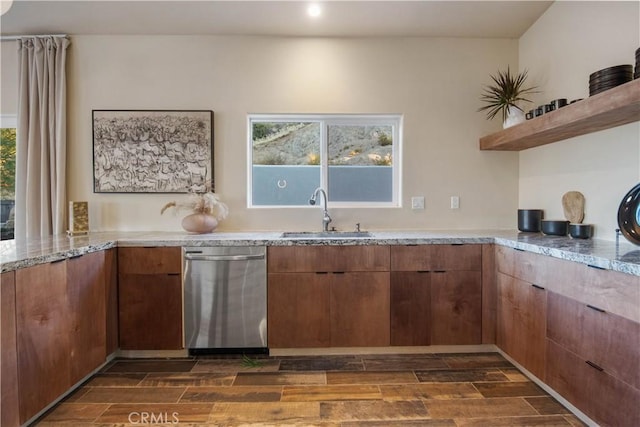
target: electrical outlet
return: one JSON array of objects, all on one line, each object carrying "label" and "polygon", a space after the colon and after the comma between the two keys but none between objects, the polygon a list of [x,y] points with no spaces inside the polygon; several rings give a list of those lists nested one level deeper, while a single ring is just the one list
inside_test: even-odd
[{"label": "electrical outlet", "polygon": [[422,196],[416,196],[411,198],[411,205],[413,210],[422,209],[426,208],[425,207],[425,198]]},{"label": "electrical outlet", "polygon": [[450,204],[450,208],[453,209],[459,209],[460,207],[460,200],[459,196],[451,196]]}]

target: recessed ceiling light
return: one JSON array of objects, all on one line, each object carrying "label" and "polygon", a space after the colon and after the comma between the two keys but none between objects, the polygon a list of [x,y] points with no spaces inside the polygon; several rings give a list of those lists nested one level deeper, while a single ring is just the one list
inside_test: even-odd
[{"label": "recessed ceiling light", "polygon": [[321,14],[321,9],[319,5],[320,4],[312,3],[312,4],[311,3],[307,9],[307,11],[308,15],[314,18],[319,17]]}]

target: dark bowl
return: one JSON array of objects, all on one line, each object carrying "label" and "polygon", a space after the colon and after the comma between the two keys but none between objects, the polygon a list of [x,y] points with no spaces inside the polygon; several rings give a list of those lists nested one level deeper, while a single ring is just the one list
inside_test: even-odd
[{"label": "dark bowl", "polygon": [[541,221],[543,217],[543,210],[539,209],[518,209],[518,230],[524,232],[540,232],[541,226]]},{"label": "dark bowl", "polygon": [[541,228],[542,232],[546,235],[563,236],[567,236],[569,221],[563,220],[541,220]]},{"label": "dark bowl", "polygon": [[572,238],[584,239],[588,239],[592,237],[593,233],[593,228],[591,224],[587,224],[571,223],[569,226],[569,233]]}]

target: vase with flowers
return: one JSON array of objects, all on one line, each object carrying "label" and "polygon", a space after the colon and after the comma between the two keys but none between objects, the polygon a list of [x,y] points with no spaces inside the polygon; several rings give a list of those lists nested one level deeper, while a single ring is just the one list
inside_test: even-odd
[{"label": "vase with flowers", "polygon": [[192,212],[182,219],[182,227],[189,232],[202,234],[212,232],[217,226],[219,222],[227,217],[229,212],[228,206],[223,202],[218,195],[211,191],[211,185],[208,184],[204,192],[193,191],[189,193],[186,201],[182,202],[173,201],[166,204],[161,210],[161,215],[169,208],[174,208],[176,212],[184,209]]},{"label": "vase with flowers", "polygon": [[523,122],[525,118],[523,110],[516,104],[519,102],[532,102],[523,96],[539,92],[535,86],[528,87],[524,87],[525,81],[527,77],[527,70],[517,74],[512,75],[508,66],[506,73],[500,70],[496,76],[490,76],[494,84],[486,86],[480,99],[488,104],[478,109],[478,111],[483,111],[487,110],[487,116],[490,121],[500,112],[503,120],[503,128],[507,128],[516,124]]}]

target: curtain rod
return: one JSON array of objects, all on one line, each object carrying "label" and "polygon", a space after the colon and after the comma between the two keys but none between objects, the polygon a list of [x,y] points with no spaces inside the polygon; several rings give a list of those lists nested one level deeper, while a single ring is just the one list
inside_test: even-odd
[{"label": "curtain rod", "polygon": [[66,34],[42,34],[38,35],[14,35],[0,36],[0,41],[13,41],[18,40],[24,37],[46,38],[47,37],[68,37],[68,35]]}]

